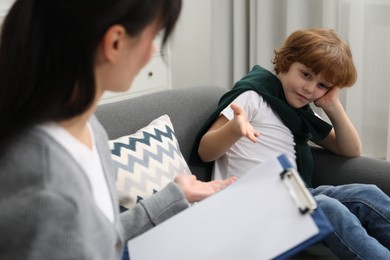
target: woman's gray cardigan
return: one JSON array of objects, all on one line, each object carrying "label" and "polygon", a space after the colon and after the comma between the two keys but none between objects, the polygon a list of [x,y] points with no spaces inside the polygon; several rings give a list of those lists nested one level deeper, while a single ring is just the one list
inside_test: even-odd
[{"label": "woman's gray cardigan", "polygon": [[106,132],[94,116],[91,120],[91,124],[95,137],[96,145],[106,177],[115,210],[115,223],[110,222],[95,204],[88,178],[80,167],[66,150],[48,135],[44,132],[36,128],[29,131],[13,143],[4,156],[0,157],[0,259],[4,260],[33,259],[86,259],[101,260],[120,259],[125,241],[142,233],[188,207],[188,203],[176,185],[172,182],[165,188],[150,198],[142,201],[134,208],[119,215],[118,205],[114,182],[116,177],[113,170]]}]

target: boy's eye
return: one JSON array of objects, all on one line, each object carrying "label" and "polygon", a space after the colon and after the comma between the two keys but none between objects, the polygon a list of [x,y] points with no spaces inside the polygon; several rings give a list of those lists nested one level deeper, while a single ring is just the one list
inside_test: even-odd
[{"label": "boy's eye", "polygon": [[303,71],[301,72],[304,77],[306,78],[310,78],[311,76],[311,74],[305,71]]},{"label": "boy's eye", "polygon": [[323,83],[319,83],[319,87],[326,90],[330,89],[330,86],[327,85]]}]

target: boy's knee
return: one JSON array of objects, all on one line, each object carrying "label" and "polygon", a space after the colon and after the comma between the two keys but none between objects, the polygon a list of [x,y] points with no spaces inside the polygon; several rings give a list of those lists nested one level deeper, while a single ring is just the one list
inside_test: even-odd
[{"label": "boy's knee", "polygon": [[366,185],[362,185],[361,190],[363,190],[362,192],[372,193],[375,194],[382,193],[384,192],[375,185],[373,184],[364,184]]},{"label": "boy's knee", "polygon": [[328,217],[330,214],[334,216],[339,214],[345,211],[346,212],[348,211],[342,203],[335,199],[329,197],[325,195],[318,195],[314,197],[317,203],[318,207],[320,207]]},{"label": "boy's knee", "polygon": [[346,200],[356,198],[357,200],[362,199],[362,200],[366,199],[377,198],[384,196],[385,194],[382,190],[375,185],[373,184],[352,184],[347,186],[349,191],[346,192],[346,194],[350,194],[350,196],[345,198]]}]

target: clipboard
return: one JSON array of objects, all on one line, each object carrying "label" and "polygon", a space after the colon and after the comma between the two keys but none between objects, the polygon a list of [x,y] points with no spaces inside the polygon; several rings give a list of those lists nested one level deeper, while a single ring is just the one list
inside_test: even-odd
[{"label": "clipboard", "polygon": [[286,156],[282,155],[278,157],[278,159],[284,170],[281,174],[281,178],[283,179],[288,178],[288,180],[286,179],[287,185],[290,189],[290,193],[294,199],[298,207],[298,210],[303,214],[309,213],[313,219],[317,226],[319,230],[318,234],[310,239],[303,242],[276,257],[277,260],[282,259],[286,259],[298,253],[306,248],[319,242],[332,233],[334,230],[331,224],[322,210],[318,208],[316,203],[303,181]]},{"label": "clipboard", "polygon": [[221,191],[181,212],[141,235],[128,242],[128,249],[131,260],[147,260],[151,259],[168,260],[213,260],[217,259],[230,260],[243,259],[247,260],[276,259],[285,259],[320,241],[334,230],[329,222],[308,191],[299,175],[293,168],[288,158],[284,154],[278,157],[270,159],[255,167],[241,177],[233,184]]}]

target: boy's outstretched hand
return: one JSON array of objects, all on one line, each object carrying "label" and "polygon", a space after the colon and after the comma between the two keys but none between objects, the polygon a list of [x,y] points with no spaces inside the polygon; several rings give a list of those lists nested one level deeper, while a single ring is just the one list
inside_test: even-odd
[{"label": "boy's outstretched hand", "polygon": [[197,180],[195,175],[180,174],[175,177],[174,181],[178,186],[183,193],[188,202],[191,203],[197,202],[206,198],[210,196],[228,186],[236,181],[237,179],[236,177],[232,177],[224,180],[215,180],[208,182],[204,182]]},{"label": "boy's outstretched hand", "polygon": [[246,114],[244,110],[238,105],[234,103],[233,102],[230,106],[234,113],[234,119],[233,119],[237,124],[242,135],[246,137],[250,140],[255,143],[260,135],[260,133],[256,131],[250,123]]}]

